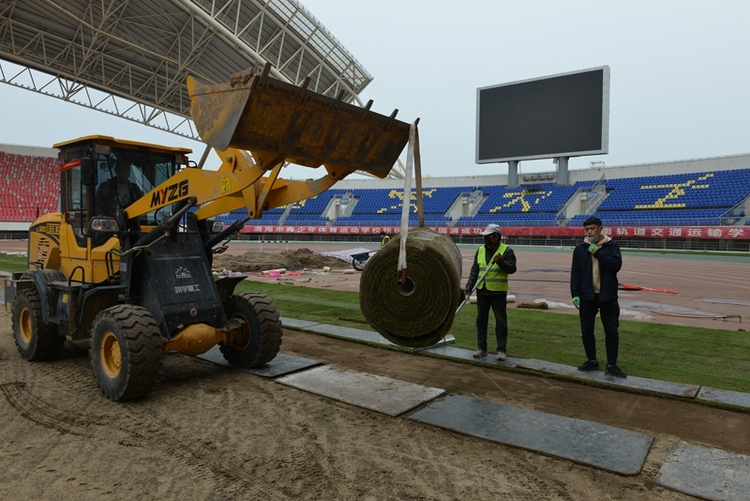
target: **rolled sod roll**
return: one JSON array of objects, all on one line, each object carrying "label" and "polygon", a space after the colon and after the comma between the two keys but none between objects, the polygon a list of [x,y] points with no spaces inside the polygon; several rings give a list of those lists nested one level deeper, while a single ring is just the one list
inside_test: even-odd
[{"label": "rolled sod roll", "polygon": [[407,281],[399,287],[397,274],[400,243],[400,235],[394,236],[388,244],[368,259],[360,279],[360,304],[363,315],[370,325],[386,339],[400,346],[413,347],[426,347],[434,344],[448,334],[454,320],[455,311],[465,296],[461,288],[462,259],[460,251],[451,238],[427,228],[415,228],[409,230],[406,241]]}]

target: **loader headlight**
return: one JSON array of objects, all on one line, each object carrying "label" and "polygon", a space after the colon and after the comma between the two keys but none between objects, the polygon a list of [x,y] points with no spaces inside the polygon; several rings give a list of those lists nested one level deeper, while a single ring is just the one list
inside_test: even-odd
[{"label": "loader headlight", "polygon": [[212,223],[212,233],[218,233],[224,230],[224,224],[220,221],[217,220]]},{"label": "loader headlight", "polygon": [[119,226],[115,218],[107,217],[94,217],[91,222],[91,229],[97,231],[104,233],[117,233],[119,230]]}]

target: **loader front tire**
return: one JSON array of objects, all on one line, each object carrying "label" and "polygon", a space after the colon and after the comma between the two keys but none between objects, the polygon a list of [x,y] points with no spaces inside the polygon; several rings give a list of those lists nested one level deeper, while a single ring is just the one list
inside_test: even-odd
[{"label": "loader front tire", "polygon": [[262,366],[272,360],[278,353],[281,345],[282,335],[282,326],[279,315],[273,302],[263,293],[244,293],[237,295],[232,295],[224,301],[223,305],[227,318],[237,318],[244,321],[247,327],[245,336],[232,344],[220,343],[220,349],[226,361],[235,367],[246,368]]},{"label": "loader front tire", "polygon": [[36,289],[26,289],[18,293],[13,305],[13,328],[15,343],[19,352],[25,360],[34,361],[48,360],[55,357],[63,350],[65,338],[60,335],[56,325],[44,323],[40,295]]},{"label": "loader front tire", "polygon": [[156,321],[148,310],[142,307],[130,305],[116,305],[100,312],[93,322],[91,331],[90,358],[94,375],[102,395],[113,401],[126,401],[144,396],[157,384],[165,353],[163,349],[164,341]]}]

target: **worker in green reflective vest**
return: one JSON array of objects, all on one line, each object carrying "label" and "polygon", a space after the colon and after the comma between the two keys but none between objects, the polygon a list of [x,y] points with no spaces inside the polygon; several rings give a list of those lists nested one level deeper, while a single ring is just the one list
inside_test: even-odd
[{"label": "worker in green reflective vest", "polygon": [[386,233],[383,231],[380,232],[381,240],[381,248],[383,248],[390,240],[390,236]]},{"label": "worker in green reflective vest", "polygon": [[[501,230],[497,224],[488,224],[485,230],[481,234],[484,238],[484,244],[477,250],[467,283],[465,287],[465,293],[470,294],[476,283],[477,309],[477,351],[473,354],[473,358],[481,358],[487,356],[487,335],[489,319],[489,310],[492,309],[495,319],[495,332],[497,344],[497,361],[504,361],[507,357],[507,340],[508,336],[507,309],[508,276],[516,272],[517,268],[516,256],[513,250],[501,241]],[[489,266],[491,267],[482,281],[477,285],[478,278],[482,276]]]}]

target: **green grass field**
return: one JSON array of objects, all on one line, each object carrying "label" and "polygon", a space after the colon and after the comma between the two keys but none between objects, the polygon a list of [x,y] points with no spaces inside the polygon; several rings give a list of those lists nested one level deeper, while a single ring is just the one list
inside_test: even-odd
[{"label": "green grass field", "polygon": [[[654,379],[707,386],[750,393],[750,380],[745,374],[750,356],[750,333],[621,320],[620,333],[620,367],[630,374]],[[508,353],[514,357],[539,359],[569,365],[579,365],[585,358],[580,337],[579,323],[576,315],[508,308],[509,330]],[[237,291],[260,291],[272,298],[282,316],[328,324],[372,330],[360,312],[358,293],[256,282],[241,282]],[[472,350],[476,348],[475,307],[467,304],[455,319],[451,332],[456,339],[455,346]],[[604,357],[604,332],[597,323],[597,341],[600,358]],[[490,350],[494,345],[493,322],[491,318],[489,340]]]},{"label": "green grass field", "polygon": [[27,267],[26,257],[11,256],[1,253],[0,254],[0,270],[8,272],[17,272],[25,270]]},{"label": "green grass field", "polygon": [[[750,366],[750,336],[749,332],[710,329],[621,320],[619,365],[628,374],[653,379],[706,386],[750,393],[750,380],[745,372]],[[546,311],[520,310],[512,307],[508,309],[509,325],[508,354],[513,357],[539,359],[569,365],[579,365],[585,358],[581,341],[577,316]],[[289,285],[244,281],[237,286],[237,292],[252,291],[262,292],[271,297],[283,317],[368,330],[373,330],[366,322],[360,310],[358,293],[301,287]],[[467,304],[455,319],[451,332],[456,339],[455,346],[475,350],[475,307]],[[0,271],[18,271],[25,269],[25,258],[0,255]],[[604,337],[601,324],[597,322],[597,342],[600,359],[604,357]],[[491,351],[494,343],[493,323],[491,318],[489,342]]]}]

